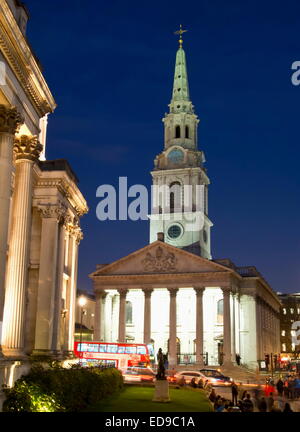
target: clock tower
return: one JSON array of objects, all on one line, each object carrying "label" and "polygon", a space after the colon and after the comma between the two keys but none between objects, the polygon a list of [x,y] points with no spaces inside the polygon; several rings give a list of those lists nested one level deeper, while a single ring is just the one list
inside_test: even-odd
[{"label": "clock tower", "polygon": [[208,186],[210,182],[204,166],[205,160],[204,152],[198,148],[197,129],[199,120],[194,111],[194,107],[190,99],[185,52],[182,47],[182,34],[185,30],[179,29],[179,48],[176,55],[175,71],[172,97],[169,106],[169,111],[162,120],[164,124],[164,149],[154,160],[154,169],[151,173],[153,178],[152,203],[152,213],[150,217],[150,242],[156,241],[158,232],[164,232],[165,242],[211,260],[210,231],[212,224],[208,217]]}]

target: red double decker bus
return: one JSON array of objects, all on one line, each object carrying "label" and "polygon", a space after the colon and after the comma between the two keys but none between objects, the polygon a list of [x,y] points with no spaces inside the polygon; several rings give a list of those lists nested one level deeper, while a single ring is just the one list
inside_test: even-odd
[{"label": "red double decker bus", "polygon": [[97,342],[81,342],[76,341],[74,348],[75,355],[80,359],[82,363],[91,364],[105,365],[113,363],[116,368],[123,370],[129,367],[138,366],[142,366],[146,367],[150,365],[150,361],[149,350],[146,344],[140,344]]}]

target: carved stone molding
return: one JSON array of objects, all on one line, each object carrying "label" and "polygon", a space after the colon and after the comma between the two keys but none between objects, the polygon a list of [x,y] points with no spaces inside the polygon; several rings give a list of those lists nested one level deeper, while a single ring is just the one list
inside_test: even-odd
[{"label": "carved stone molding", "polygon": [[62,203],[57,204],[53,204],[47,203],[49,204],[39,204],[38,206],[38,210],[42,218],[55,218],[58,222],[63,223],[66,215],[67,209]]},{"label": "carved stone molding", "polygon": [[4,105],[0,104],[0,133],[8,133],[12,135],[14,135],[18,130],[21,125],[24,121],[24,120],[15,107],[8,107]]},{"label": "carved stone molding", "polygon": [[152,255],[149,251],[146,256],[142,261],[143,268],[145,272],[168,272],[176,270],[176,266],[177,260],[174,254],[169,252],[164,251],[162,247],[158,246],[156,249],[155,255]]},{"label": "carved stone molding", "polygon": [[27,160],[36,161],[39,157],[43,147],[38,140],[37,136],[31,136],[23,135],[15,139],[14,146],[14,152],[16,160],[23,160],[23,159]]}]

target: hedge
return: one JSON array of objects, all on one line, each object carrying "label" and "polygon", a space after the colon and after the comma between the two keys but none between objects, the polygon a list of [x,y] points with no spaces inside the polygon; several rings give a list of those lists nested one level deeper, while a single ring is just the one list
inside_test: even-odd
[{"label": "hedge", "polygon": [[104,369],[97,367],[81,367],[77,365],[67,369],[61,367],[57,365],[46,369],[41,365],[34,365],[28,375],[22,377],[16,381],[13,388],[3,388],[6,398],[3,405],[3,411],[10,412],[69,412],[94,411],[104,398],[120,391],[123,386],[123,381],[122,374],[115,368]]}]

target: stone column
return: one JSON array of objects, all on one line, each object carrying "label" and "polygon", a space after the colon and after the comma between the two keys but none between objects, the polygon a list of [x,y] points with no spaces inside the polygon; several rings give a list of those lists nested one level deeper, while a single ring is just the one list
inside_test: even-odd
[{"label": "stone column", "polygon": [[126,289],[118,289],[119,294],[120,298],[119,309],[119,322],[118,337],[118,341],[119,343],[126,342],[126,297],[128,290]]},{"label": "stone column", "polygon": [[[55,308],[57,305],[55,301],[58,282],[58,278],[57,269],[59,265],[59,256],[58,252],[60,243],[59,240],[59,232],[60,224],[66,212],[66,208],[59,203],[54,204],[40,204],[38,209],[42,218],[40,258],[38,293],[37,304],[36,323],[35,342],[34,353],[40,355],[48,355],[52,353],[53,345],[57,341],[53,339],[55,327]],[[61,306],[60,304],[58,313],[61,314]]]},{"label": "stone column", "polygon": [[228,287],[222,287],[223,295],[223,344],[224,362],[224,366],[228,366],[232,365],[231,356],[231,327],[230,304],[230,295],[231,289]]},{"label": "stone column", "polygon": [[151,295],[153,291],[153,289],[149,288],[145,288],[144,290],[143,288],[144,296],[144,342],[145,344],[149,344],[151,340]]},{"label": "stone column", "polygon": [[59,235],[58,246],[58,260],[57,281],[55,294],[55,298],[53,332],[52,345],[51,350],[55,352],[60,352],[62,348],[61,343],[61,335],[62,327],[61,329],[63,319],[68,311],[62,309],[62,296],[64,280],[64,270],[65,248],[65,244],[66,228],[64,223],[65,219],[62,214],[61,224],[60,222],[58,237]]},{"label": "stone column", "polygon": [[29,259],[30,236],[32,207],[32,180],[33,175],[32,171],[34,163],[38,158],[42,147],[36,137],[21,136],[20,138],[15,140],[14,149],[16,160],[15,185],[13,196],[11,229],[7,269],[5,299],[3,321],[3,339],[2,337],[3,349],[7,356],[22,356],[24,351],[24,332],[26,306],[27,286]]},{"label": "stone column", "polygon": [[204,357],[203,348],[203,293],[205,289],[204,287],[194,287],[194,289],[196,293],[196,363],[198,367],[202,367],[204,366],[204,362],[203,355]]},{"label": "stone column", "polygon": [[236,332],[235,313],[235,305],[236,293],[232,293],[232,348],[231,359],[234,364],[236,363]]},{"label": "stone column", "polygon": [[94,319],[94,339],[95,341],[99,341],[103,340],[103,335],[105,334],[103,326],[104,323],[103,316],[105,314],[104,307],[105,299],[107,295],[106,291],[96,292],[95,316]]},{"label": "stone column", "polygon": [[176,345],[177,339],[177,315],[176,298],[178,290],[177,288],[168,288],[170,294],[170,298],[169,321],[169,349],[168,358],[170,367],[175,367],[177,364],[177,343]]},{"label": "stone column", "polygon": [[22,122],[22,120],[16,109],[0,105],[0,346],[1,344],[1,333],[3,317],[4,298],[5,288],[5,273],[7,256],[8,232],[12,186],[13,156],[14,135]]},{"label": "stone column", "polygon": [[70,272],[70,277],[68,287],[69,292],[67,297],[68,301],[67,305],[68,311],[67,331],[66,340],[66,345],[68,348],[68,354],[72,354],[74,350],[74,332],[75,324],[76,302],[77,281],[78,267],[78,250],[80,242],[83,238],[83,234],[80,227],[79,227],[78,223],[76,223],[69,228],[71,236],[71,250],[70,263],[71,267]]}]

